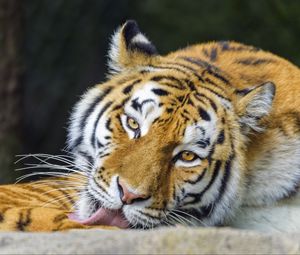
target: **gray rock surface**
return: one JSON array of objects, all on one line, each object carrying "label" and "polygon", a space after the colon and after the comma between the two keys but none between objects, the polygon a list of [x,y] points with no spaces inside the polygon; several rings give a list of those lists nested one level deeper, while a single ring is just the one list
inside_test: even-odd
[{"label": "gray rock surface", "polygon": [[148,231],[126,230],[74,230],[69,232],[51,233],[0,233],[0,254],[300,254],[300,233],[282,234],[265,234],[252,231],[239,230],[228,228],[193,228],[175,227],[173,228],[164,228]]}]

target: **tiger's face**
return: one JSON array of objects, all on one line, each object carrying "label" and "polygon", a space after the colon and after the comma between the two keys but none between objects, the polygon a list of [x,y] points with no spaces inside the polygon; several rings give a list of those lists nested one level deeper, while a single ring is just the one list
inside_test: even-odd
[{"label": "tiger's face", "polygon": [[[245,140],[240,121],[234,109],[240,107],[233,100],[232,92],[223,90],[224,80],[218,70],[209,66],[210,70],[200,77],[190,58],[173,58],[157,56],[153,45],[140,33],[135,22],[128,22],[114,35],[111,53],[111,69],[116,73],[108,81],[89,90],[75,108],[72,116],[69,137],[69,145],[76,156],[76,162],[79,169],[85,169],[87,178],[85,187],[80,193],[76,209],[77,219],[91,223],[100,213],[103,217],[108,217],[108,211],[121,216],[122,220],[115,215],[109,223],[122,227],[127,222],[130,226],[148,228],[164,224],[211,225],[219,224],[232,214],[233,210],[239,202],[242,189],[244,161],[243,153]],[[202,62],[200,71],[207,70],[207,63]],[[211,89],[212,82],[217,89]]]}]

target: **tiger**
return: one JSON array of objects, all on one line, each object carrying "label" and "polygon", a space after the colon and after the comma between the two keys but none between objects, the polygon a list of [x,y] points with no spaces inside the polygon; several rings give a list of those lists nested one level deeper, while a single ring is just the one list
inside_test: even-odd
[{"label": "tiger", "polygon": [[35,231],[59,231],[73,229],[107,228],[112,229],[148,229],[178,225],[206,227],[213,226],[231,226],[245,228],[253,226],[259,228],[269,220],[268,228],[287,230],[300,229],[299,210],[300,156],[300,69],[283,58],[258,48],[231,41],[221,41],[191,45],[163,56],[141,30],[135,20],[129,20],[116,30],[111,39],[108,64],[108,75],[105,81],[87,90],[76,104],[71,114],[67,138],[67,147],[72,156],[68,160],[57,157],[62,162],[68,162],[73,170],[66,174],[36,182],[0,186],[0,230]]}]

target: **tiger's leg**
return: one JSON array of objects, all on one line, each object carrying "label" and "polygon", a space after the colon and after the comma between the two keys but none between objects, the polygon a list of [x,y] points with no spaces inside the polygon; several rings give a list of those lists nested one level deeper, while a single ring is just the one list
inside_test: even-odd
[{"label": "tiger's leg", "polygon": [[88,226],[69,220],[68,215],[71,212],[76,200],[76,193],[71,189],[66,188],[63,181],[50,179],[45,181],[22,184],[6,185],[0,186],[0,231],[60,231],[72,229],[88,229],[92,228],[107,229],[113,229],[113,227],[99,226]]},{"label": "tiger's leg", "polygon": [[73,229],[116,229],[115,227],[103,226],[88,226],[69,220],[68,216],[68,212],[61,210],[53,208],[33,207],[14,207],[2,206],[0,209],[0,231],[21,231],[38,232],[45,231],[43,232],[56,231],[63,231]]}]

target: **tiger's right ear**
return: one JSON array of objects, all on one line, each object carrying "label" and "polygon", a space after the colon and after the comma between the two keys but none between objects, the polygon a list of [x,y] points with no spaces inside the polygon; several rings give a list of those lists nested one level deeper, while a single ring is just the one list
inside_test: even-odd
[{"label": "tiger's right ear", "polygon": [[116,31],[112,37],[109,53],[109,59],[108,64],[110,73],[113,74],[117,73],[140,66],[145,66],[153,61],[153,58],[158,55],[157,51],[155,47],[146,37],[140,30],[136,22],[132,20],[129,20],[121,27]]}]

